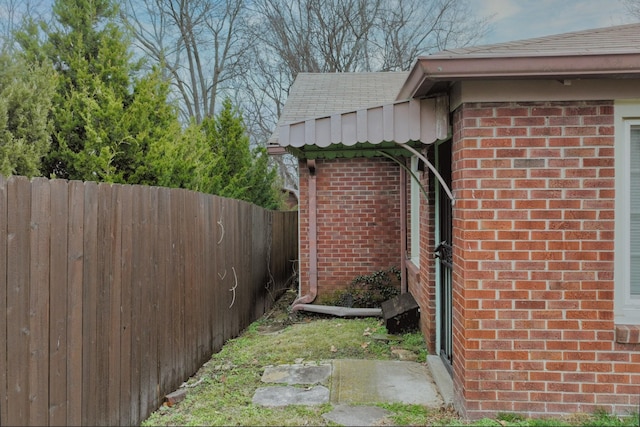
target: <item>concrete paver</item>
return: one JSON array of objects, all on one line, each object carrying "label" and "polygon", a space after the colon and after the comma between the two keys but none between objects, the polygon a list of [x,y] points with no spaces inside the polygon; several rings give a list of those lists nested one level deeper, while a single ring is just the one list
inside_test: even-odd
[{"label": "concrete paver", "polygon": [[275,407],[293,405],[318,405],[328,403],[330,393],[328,388],[323,386],[315,386],[307,388],[288,386],[269,386],[267,387],[261,387],[257,389],[253,397],[253,403],[258,405],[270,407]]},{"label": "concrete paver", "polygon": [[391,412],[376,406],[364,406],[336,405],[332,411],[325,414],[323,414],[323,418],[329,421],[345,426],[369,426],[380,425]]},{"label": "concrete paver", "polygon": [[291,365],[286,365],[270,366],[266,367],[261,379],[264,383],[304,384],[309,384],[324,383],[328,381],[331,374],[331,364],[293,364]]},{"label": "concrete paver", "polygon": [[439,407],[450,403],[452,394],[451,379],[439,358],[433,356],[428,365],[409,361],[393,361],[348,359],[340,359],[329,362],[272,366],[265,368],[262,378],[262,382],[285,384],[257,388],[252,403],[263,406],[312,405],[333,403],[333,410],[323,415],[324,419],[346,426],[363,426],[387,424],[388,411],[370,404],[381,403],[394,403],[417,404],[432,407]]},{"label": "concrete paver", "polygon": [[443,406],[443,402],[427,366],[416,362],[349,359],[333,360],[333,369],[331,385],[331,401],[335,403],[395,403],[418,404],[433,407]]}]

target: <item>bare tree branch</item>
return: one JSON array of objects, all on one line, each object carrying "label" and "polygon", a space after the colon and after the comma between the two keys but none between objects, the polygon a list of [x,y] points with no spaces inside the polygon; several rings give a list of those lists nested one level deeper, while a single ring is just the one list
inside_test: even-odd
[{"label": "bare tree branch", "polygon": [[640,0],[624,0],[624,3],[626,8],[630,15],[634,16],[637,20],[640,20]]},{"label": "bare tree branch", "polygon": [[[290,87],[299,72],[347,72],[408,70],[418,56],[449,47],[460,47],[478,40],[487,30],[487,19],[473,17],[467,0],[149,0],[126,0],[125,16],[141,50],[162,67],[171,80],[185,120],[200,120],[214,114],[220,93],[233,96],[244,112],[246,122],[253,144],[264,144],[273,132]],[[278,160],[285,186],[296,188],[297,160],[286,156]]]},{"label": "bare tree branch", "polygon": [[128,0],[122,16],[134,35],[140,49],[156,63],[161,65],[172,82],[179,100],[184,120],[195,119],[198,123],[206,117],[214,115],[217,105],[218,94],[228,89],[223,85],[240,72],[247,43],[244,15],[244,0]]},{"label": "bare tree branch", "polygon": [[50,22],[50,6],[43,0],[0,0],[0,53],[5,53],[10,52],[17,48],[14,35],[15,31],[19,29],[29,20],[46,22]]}]

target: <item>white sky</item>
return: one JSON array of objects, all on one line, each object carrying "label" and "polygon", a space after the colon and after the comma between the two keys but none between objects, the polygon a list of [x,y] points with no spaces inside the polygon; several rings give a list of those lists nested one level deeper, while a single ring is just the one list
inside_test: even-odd
[{"label": "white sky", "polygon": [[505,42],[609,26],[630,23],[639,21],[627,13],[622,0],[470,0],[471,5],[479,16],[496,15],[491,19],[493,30],[478,44],[488,44]]}]

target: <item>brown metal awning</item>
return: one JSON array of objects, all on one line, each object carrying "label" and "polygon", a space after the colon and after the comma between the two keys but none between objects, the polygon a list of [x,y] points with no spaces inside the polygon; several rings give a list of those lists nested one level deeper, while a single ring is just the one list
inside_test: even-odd
[{"label": "brown metal awning", "polygon": [[405,151],[397,144],[430,144],[436,141],[446,139],[449,132],[449,119],[448,96],[425,99],[413,99],[320,117],[289,123],[279,126],[279,145],[301,158],[327,158],[365,156],[379,150]]}]

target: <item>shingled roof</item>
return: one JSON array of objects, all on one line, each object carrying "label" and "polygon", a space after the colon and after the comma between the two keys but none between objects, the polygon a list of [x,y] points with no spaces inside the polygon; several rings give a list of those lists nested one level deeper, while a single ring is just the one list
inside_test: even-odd
[{"label": "shingled roof", "polygon": [[409,72],[360,72],[356,73],[299,73],[296,78],[289,92],[289,96],[284,107],[275,131],[269,140],[268,144],[277,144],[279,137],[278,129],[282,125],[307,119],[320,117],[342,112],[356,110],[376,105],[393,102],[398,92],[408,76]]},{"label": "shingled roof", "polygon": [[640,53],[640,23],[630,24],[579,31],[497,44],[475,46],[456,49],[447,49],[431,55],[431,57],[455,57],[463,55],[467,57],[495,57],[503,55],[510,56],[526,55],[531,56],[542,55],[546,56],[555,55],[560,55],[564,56],[573,54],[590,55],[608,53],[626,53],[630,52]]},{"label": "shingled roof", "polygon": [[427,56],[419,57],[403,87],[398,94],[398,100],[427,96],[432,93],[437,93],[448,87],[451,82],[469,79],[506,79],[551,78],[563,79],[580,78],[624,78],[640,76],[640,23],[631,24],[573,32],[505,43],[446,50]]},{"label": "shingled roof", "polygon": [[[346,73],[300,74],[293,85],[275,131],[269,142],[273,148],[278,144],[282,153],[285,146],[290,152],[312,156],[332,155],[353,156],[359,150],[375,145],[374,150],[391,147],[393,143],[430,143],[443,137],[446,126],[445,95],[453,82],[466,80],[567,79],[611,78],[640,78],[640,23],[560,34],[505,43],[446,50],[427,56],[419,57],[410,73]],[[347,149],[343,153],[333,154],[326,152]]]}]

